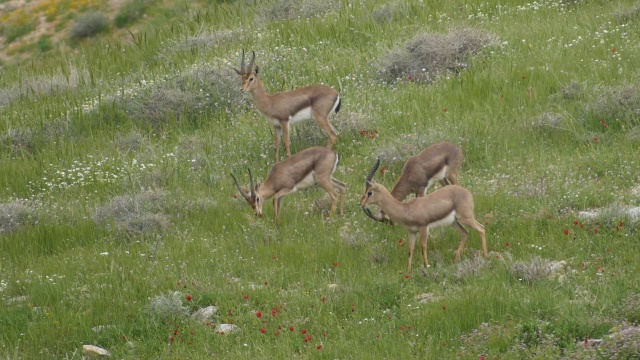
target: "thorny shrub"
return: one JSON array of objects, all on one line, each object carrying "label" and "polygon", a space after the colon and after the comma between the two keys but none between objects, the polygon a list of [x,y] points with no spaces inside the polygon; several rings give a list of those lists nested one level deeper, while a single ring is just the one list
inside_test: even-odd
[{"label": "thorny shrub", "polygon": [[467,68],[470,57],[480,52],[483,48],[495,44],[497,38],[493,35],[484,31],[470,28],[461,28],[447,34],[420,33],[402,47],[391,50],[382,60],[382,64],[378,75],[381,80],[390,83],[400,80],[405,80],[423,83],[432,83],[440,73],[452,73],[456,74]]},{"label": "thorny shrub", "polygon": [[175,320],[180,320],[189,316],[190,311],[189,307],[183,305],[183,299],[184,297],[182,293],[178,291],[168,291],[166,294],[157,296],[151,299],[146,308],[149,314],[155,318],[165,322]]},{"label": "thorny shrub", "polygon": [[634,84],[632,85],[627,85],[607,87],[598,87],[593,90],[594,98],[591,104],[586,107],[598,129],[603,125],[600,124],[607,124],[608,127],[629,129],[640,124],[640,86]]},{"label": "thorny shrub", "polygon": [[6,203],[0,203],[0,234],[10,232],[24,224],[32,223],[34,214],[30,208],[21,201],[16,200]]},{"label": "thorny shrub", "polygon": [[272,0],[267,6],[263,14],[264,19],[267,21],[293,20],[301,18],[308,18],[325,14],[339,8],[340,4],[337,0],[305,0],[301,1],[289,0]]},{"label": "thorny shrub", "polygon": [[640,325],[640,293],[636,293],[627,297],[619,307],[618,311],[623,318],[627,321],[631,323],[636,325]]},{"label": "thorny shrub", "polygon": [[613,328],[609,336],[605,337],[599,347],[599,351],[604,359],[640,359],[640,326],[630,326],[625,323],[623,323]]},{"label": "thorny shrub", "polygon": [[109,21],[107,17],[103,14],[99,12],[89,12],[80,16],[70,31],[71,37],[75,39],[81,39],[85,38],[92,37],[105,30],[108,28]]},{"label": "thorny shrub", "polygon": [[154,234],[166,230],[169,224],[169,220],[167,215],[163,213],[164,209],[164,202],[165,194],[161,191],[148,191],[135,195],[125,195],[114,197],[106,204],[98,208],[94,216],[94,221],[99,224],[112,228],[129,236]]},{"label": "thorny shrub", "polygon": [[553,261],[536,256],[529,261],[515,261],[512,266],[513,275],[521,281],[527,284],[531,284],[550,278],[553,274],[564,267],[565,262],[561,261]]},{"label": "thorny shrub", "polygon": [[215,70],[211,64],[202,63],[197,65],[189,71],[174,78],[152,83],[148,83],[133,94],[120,94],[117,101],[131,119],[143,119],[154,128],[168,122],[173,118],[182,121],[189,121],[208,113],[229,112],[241,105],[246,105],[247,99],[239,94],[239,78],[231,69]]}]

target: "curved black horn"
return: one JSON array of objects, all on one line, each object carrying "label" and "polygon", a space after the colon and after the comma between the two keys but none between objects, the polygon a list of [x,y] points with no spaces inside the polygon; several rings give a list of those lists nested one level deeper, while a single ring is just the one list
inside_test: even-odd
[{"label": "curved black horn", "polygon": [[247,71],[250,73],[254,71],[253,67],[255,58],[255,53],[256,52],[252,51],[252,58],[249,64]]},{"label": "curved black horn", "polygon": [[380,158],[378,157],[375,164],[374,165],[366,177],[366,182],[367,184],[372,181],[374,175],[378,168],[380,164]]},{"label": "curved black horn", "polygon": [[245,74],[246,73],[245,66],[245,52],[243,48],[242,53],[242,57],[240,67],[241,74]]},{"label": "curved black horn", "polygon": [[252,174],[249,168],[248,170],[250,181],[250,196],[253,198],[257,197],[256,196],[255,192],[253,179]]},{"label": "curved black horn", "polygon": [[232,177],[238,190],[241,194],[246,200],[249,200],[249,196],[242,190],[236,178],[233,174],[234,173],[230,173],[230,174]]}]

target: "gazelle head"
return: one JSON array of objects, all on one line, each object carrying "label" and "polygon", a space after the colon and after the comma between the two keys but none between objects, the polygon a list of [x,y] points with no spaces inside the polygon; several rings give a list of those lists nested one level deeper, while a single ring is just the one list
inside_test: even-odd
[{"label": "gazelle head", "polygon": [[250,182],[250,187],[249,192],[241,187],[235,176],[231,172],[231,175],[239,192],[250,205],[253,209],[255,214],[260,217],[262,216],[262,209],[264,202],[262,196],[258,195],[257,191],[259,190],[260,184],[254,185],[253,178],[250,169],[248,169]]},{"label": "gazelle head", "polygon": [[381,159],[377,158],[376,162],[367,175],[365,179],[365,191],[361,199],[360,204],[361,207],[367,216],[377,221],[386,221],[383,215],[377,216],[373,215],[368,205],[375,204],[375,198],[372,198],[375,192],[379,190],[379,185],[372,179],[379,167]]},{"label": "gazelle head", "polygon": [[237,74],[241,76],[241,86],[240,90],[243,91],[250,92],[257,86],[258,80],[257,73],[258,75],[258,68],[256,65],[254,69],[255,54],[252,50],[252,57],[247,67],[245,67],[245,53],[243,48],[241,62],[239,70],[234,68],[234,70]]}]

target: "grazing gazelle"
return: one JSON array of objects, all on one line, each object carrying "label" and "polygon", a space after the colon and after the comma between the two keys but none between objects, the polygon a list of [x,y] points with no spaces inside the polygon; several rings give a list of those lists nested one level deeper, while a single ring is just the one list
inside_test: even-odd
[{"label": "grazing gazelle", "polygon": [[287,159],[277,163],[272,167],[264,184],[254,186],[253,177],[249,169],[250,187],[248,192],[241,188],[235,176],[231,174],[238,189],[242,195],[252,207],[256,215],[262,216],[262,208],[266,200],[273,198],[275,217],[277,223],[280,210],[282,203],[282,197],[315,184],[319,185],[330,195],[332,202],[330,216],[335,212],[338,200],[338,195],[335,188],[340,191],[340,214],[344,214],[344,202],[346,190],[346,184],[332,177],[338,163],[338,154],[331,149],[324,147],[312,147],[302,151]]},{"label": "grazing gazelle", "polygon": [[[402,174],[393,188],[391,192],[392,196],[399,201],[403,201],[408,195],[413,194],[417,197],[424,196],[428,188],[436,182],[440,182],[442,186],[453,184],[458,185],[458,174],[464,159],[462,149],[457,145],[446,141],[433,144],[417,155],[410,157],[405,163]],[[387,221],[383,211],[376,216],[367,208],[364,212],[371,218],[378,221]],[[375,169],[380,165],[377,162]],[[366,183],[365,194],[368,188]]]},{"label": "grazing gazelle", "polygon": [[255,51],[248,65],[245,69],[245,54],[243,49],[240,70],[234,69],[242,77],[241,90],[250,93],[256,106],[267,118],[274,127],[274,139],[275,159],[276,163],[279,158],[280,137],[282,136],[287,158],[291,157],[290,146],[290,125],[306,120],[313,119],[318,123],[328,137],[327,147],[332,148],[338,138],[338,133],[329,120],[330,115],[339,111],[341,103],[339,92],[325,85],[315,85],[299,88],[294,90],[270,94],[266,92],[258,75],[258,65],[254,69]]},{"label": "grazing gazelle", "polygon": [[361,201],[361,208],[366,209],[371,205],[375,204],[394,222],[402,225],[409,231],[409,256],[407,268],[407,273],[410,273],[417,233],[420,232],[422,254],[424,266],[427,267],[427,241],[429,229],[438,227],[451,225],[458,231],[461,237],[460,243],[455,255],[455,261],[459,261],[469,233],[462,225],[467,225],[479,232],[482,240],[482,249],[485,257],[488,257],[484,227],[476,221],[474,215],[474,201],[471,192],[457,185],[451,185],[443,187],[425,196],[411,199],[406,202],[397,201],[384,186],[373,181],[373,171],[367,177],[368,189]]}]

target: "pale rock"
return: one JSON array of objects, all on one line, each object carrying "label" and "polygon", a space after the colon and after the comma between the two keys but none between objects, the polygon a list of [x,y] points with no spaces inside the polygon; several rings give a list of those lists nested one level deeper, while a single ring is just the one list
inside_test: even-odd
[{"label": "pale rock", "polygon": [[83,355],[90,357],[108,356],[111,354],[106,350],[104,349],[94,345],[83,345],[82,351]]},{"label": "pale rock", "polygon": [[192,314],[193,319],[199,322],[204,323],[208,322],[213,319],[214,315],[216,314],[219,309],[218,307],[212,305],[207,307],[198,310]]},{"label": "pale rock", "polygon": [[216,333],[221,334],[227,334],[239,331],[240,329],[237,325],[233,324],[220,324],[216,326],[215,331]]},{"label": "pale rock", "polygon": [[416,296],[416,301],[418,301],[418,303],[422,304],[430,302],[438,301],[440,298],[440,296],[435,295],[431,293],[424,293]]},{"label": "pale rock", "polygon": [[94,327],[91,329],[95,332],[100,332],[100,331],[112,328],[116,328],[116,326],[114,325],[99,325]]},{"label": "pale rock", "polygon": [[596,218],[599,214],[598,212],[592,211],[581,211],[578,213],[578,217],[583,218],[592,219]]}]

